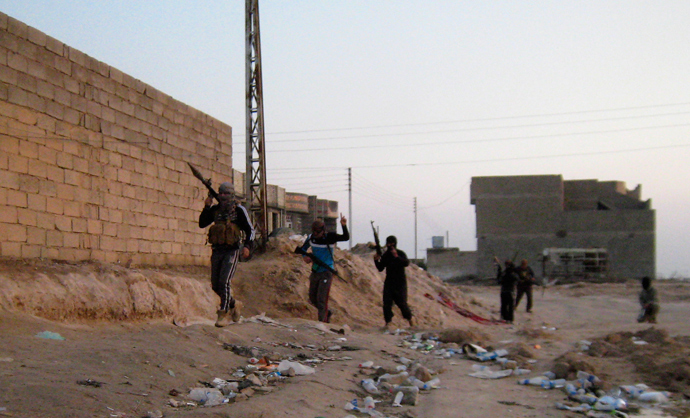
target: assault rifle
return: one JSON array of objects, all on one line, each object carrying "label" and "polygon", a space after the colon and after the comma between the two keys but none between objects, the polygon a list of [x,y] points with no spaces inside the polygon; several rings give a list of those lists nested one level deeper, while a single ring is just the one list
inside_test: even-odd
[{"label": "assault rifle", "polygon": [[205,185],[208,190],[210,195],[218,201],[219,201],[219,197],[218,193],[214,190],[211,184],[211,179],[205,179],[201,173],[190,163],[188,161],[188,164],[194,176],[198,179]]},{"label": "assault rifle", "polygon": [[376,253],[379,256],[383,255],[382,254],[382,250],[377,230],[374,226],[374,221],[371,221],[371,224],[374,236]]},{"label": "assault rifle", "polygon": [[297,246],[294,251],[294,253],[310,258],[314,264],[324,268],[345,282],[345,280],[339,275],[335,269],[331,267],[312,253],[307,251],[303,250],[301,246]]}]

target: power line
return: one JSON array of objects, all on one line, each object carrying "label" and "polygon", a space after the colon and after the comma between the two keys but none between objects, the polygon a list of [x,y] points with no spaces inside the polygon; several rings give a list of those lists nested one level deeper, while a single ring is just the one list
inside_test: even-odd
[{"label": "power line", "polygon": [[[458,123],[479,122],[501,120],[509,120],[531,118],[561,116],[594,113],[635,110],[658,108],[690,105],[690,102],[677,103],[615,108],[576,111],[525,115],[496,117],[467,119],[445,121],[427,122],[403,124],[376,125],[361,127],[354,127],[338,128],[290,131],[282,131],[267,133],[267,135],[278,135],[300,133],[358,130],[403,127],[412,126],[425,126],[439,124],[449,124]],[[238,137],[245,136],[240,134]]]}]

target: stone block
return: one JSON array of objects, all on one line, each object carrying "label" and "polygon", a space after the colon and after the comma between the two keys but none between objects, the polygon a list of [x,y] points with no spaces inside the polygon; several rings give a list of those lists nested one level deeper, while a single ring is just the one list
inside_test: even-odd
[{"label": "stone block", "polygon": [[9,51],[7,57],[7,66],[21,73],[28,73],[28,59],[22,55]]},{"label": "stone block", "polygon": [[90,235],[91,234],[99,235],[103,233],[103,222],[98,220],[92,219],[88,219],[87,222],[87,228],[86,233],[87,231]]},{"label": "stone block", "polygon": [[27,93],[28,103],[28,107],[38,112],[36,115],[38,119],[39,115],[45,114],[46,110],[46,99],[36,94],[32,93]]},{"label": "stone block", "polygon": [[11,190],[11,189],[7,191],[7,201],[8,205],[13,206],[24,208],[28,207],[27,198],[27,193],[23,191],[19,190]]},{"label": "stone block", "polygon": [[46,34],[32,27],[28,27],[28,34],[27,39],[34,44],[41,46],[46,46],[47,38]]},{"label": "stone block", "polygon": [[46,41],[45,45],[46,49],[58,55],[59,56],[64,56],[65,50],[64,52],[65,46],[62,42],[61,42],[56,39],[49,36],[46,36]]},{"label": "stone block", "polygon": [[71,232],[67,232],[63,234],[63,246],[67,248],[79,248],[80,242],[80,234]]},{"label": "stone block", "polygon": [[72,47],[66,46],[67,56],[69,60],[78,65],[84,68],[88,68],[87,61],[90,58],[86,54]]},{"label": "stone block", "polygon": [[2,170],[4,171],[0,171],[0,188],[10,189],[17,190],[20,188],[20,176],[18,173]]},{"label": "stone block", "polygon": [[[30,159],[30,160],[34,159],[38,159],[38,144],[26,140],[22,140],[18,151],[20,155],[24,156]],[[0,141],[1,144],[4,141]]]},{"label": "stone block", "polygon": [[46,101],[46,113],[54,118],[58,120],[64,120],[64,116],[65,108],[64,106],[54,101]]},{"label": "stone block", "polygon": [[82,216],[81,205],[79,202],[75,201],[65,201],[63,207],[64,205],[64,214],[65,216],[76,217],[80,217]]},{"label": "stone block", "polygon": [[28,67],[27,72],[29,75],[38,79],[45,80],[47,79],[47,67],[40,63],[32,60],[28,60]]},{"label": "stone block", "polygon": [[[29,92],[36,93],[37,91],[37,78],[34,77],[25,73],[19,72],[17,77],[16,86],[24,90]],[[9,93],[9,88],[8,91]]]}]

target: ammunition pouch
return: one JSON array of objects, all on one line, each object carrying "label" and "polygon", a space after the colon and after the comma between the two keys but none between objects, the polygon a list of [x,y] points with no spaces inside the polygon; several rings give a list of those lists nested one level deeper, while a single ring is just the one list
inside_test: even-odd
[{"label": "ammunition pouch", "polygon": [[243,236],[242,231],[237,224],[236,224],[227,219],[227,221],[217,222],[210,227],[208,233],[208,243],[215,245],[228,245],[230,246],[238,244],[242,240]]}]

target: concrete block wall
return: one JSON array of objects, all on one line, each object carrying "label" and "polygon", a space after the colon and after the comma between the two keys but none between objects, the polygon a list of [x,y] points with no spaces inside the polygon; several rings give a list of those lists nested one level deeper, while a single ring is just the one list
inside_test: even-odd
[{"label": "concrete block wall", "polygon": [[203,231],[198,228],[197,222],[206,192],[197,179],[192,176],[186,162],[190,162],[217,183],[232,180],[232,132],[231,127],[170,97],[151,86],[85,54],[7,15],[0,13],[0,256],[27,258],[47,258],[72,261],[93,260],[139,264],[206,264],[210,253]]}]

